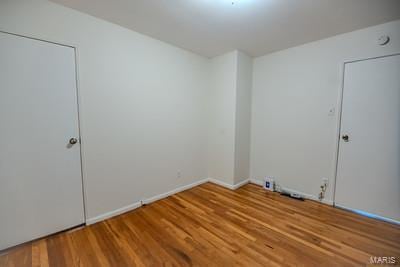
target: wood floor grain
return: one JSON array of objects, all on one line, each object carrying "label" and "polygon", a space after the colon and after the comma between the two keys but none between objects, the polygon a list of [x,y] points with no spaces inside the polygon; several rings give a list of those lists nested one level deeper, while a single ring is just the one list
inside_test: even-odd
[{"label": "wood floor grain", "polygon": [[59,234],[15,248],[0,256],[0,266],[174,266],[365,266],[369,264],[370,256],[400,256],[400,226],[389,224],[364,217],[312,201],[298,201],[265,191],[259,186],[248,184],[235,191],[228,190],[216,185],[207,183],[111,219],[74,231]]}]

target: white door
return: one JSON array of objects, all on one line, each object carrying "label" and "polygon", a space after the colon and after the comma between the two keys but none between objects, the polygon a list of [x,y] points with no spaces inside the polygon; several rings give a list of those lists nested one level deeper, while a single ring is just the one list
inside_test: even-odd
[{"label": "white door", "polygon": [[357,210],[400,222],[400,55],[378,58],[345,64],[344,84],[341,127],[341,138],[339,146],[338,168],[335,198],[335,204],[342,207]]},{"label": "white door", "polygon": [[75,50],[69,47],[17,36],[0,32],[0,250],[84,223],[84,215],[79,143],[69,144],[70,138],[79,138],[75,62]]}]

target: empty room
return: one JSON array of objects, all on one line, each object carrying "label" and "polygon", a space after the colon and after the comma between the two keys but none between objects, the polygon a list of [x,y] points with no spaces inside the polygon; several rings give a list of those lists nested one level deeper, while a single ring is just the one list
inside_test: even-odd
[{"label": "empty room", "polygon": [[91,266],[95,267],[144,266],[400,266],[400,0],[0,0],[0,267],[41,266]]}]

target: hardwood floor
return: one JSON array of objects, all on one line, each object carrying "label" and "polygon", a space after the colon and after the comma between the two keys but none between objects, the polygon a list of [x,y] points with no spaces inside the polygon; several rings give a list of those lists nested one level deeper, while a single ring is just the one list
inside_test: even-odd
[{"label": "hardwood floor", "polygon": [[187,266],[366,266],[369,262],[370,256],[400,256],[400,226],[377,221],[311,201],[298,201],[265,191],[260,187],[252,184],[246,185],[234,192],[213,184],[207,183],[111,219],[77,230],[59,234],[12,249],[0,257],[0,266]]}]

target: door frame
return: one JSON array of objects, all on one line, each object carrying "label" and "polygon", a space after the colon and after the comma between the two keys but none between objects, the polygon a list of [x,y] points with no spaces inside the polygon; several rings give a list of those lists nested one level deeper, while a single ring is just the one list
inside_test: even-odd
[{"label": "door frame", "polygon": [[341,139],[340,137],[342,122],[342,116],[343,98],[345,82],[345,70],[346,64],[364,61],[383,58],[400,55],[400,52],[396,53],[390,54],[385,55],[352,60],[344,61],[341,67],[342,76],[341,87],[339,91],[337,103],[337,118],[336,123],[335,146],[334,159],[333,192],[333,206],[339,208],[343,209],[373,218],[397,224],[400,224],[400,222],[387,218],[376,215],[371,214],[362,212],[356,210],[341,206],[336,204],[336,197],[337,177],[339,164],[340,144]]},{"label": "door frame", "polygon": [[12,32],[7,31],[0,29],[0,33],[2,33],[24,38],[40,41],[56,45],[67,47],[74,49],[74,57],[76,88],[76,94],[77,98],[76,100],[77,110],[78,118],[77,116],[78,126],[78,134],[80,150],[79,156],[80,166],[81,179],[82,189],[84,217],[84,223],[86,226],[88,217],[87,210],[87,198],[86,179],[84,173],[84,163],[83,159],[84,151],[84,147],[82,139],[82,130],[81,101],[80,89],[79,74],[79,50],[77,45],[63,43],[24,34],[20,34]]}]

